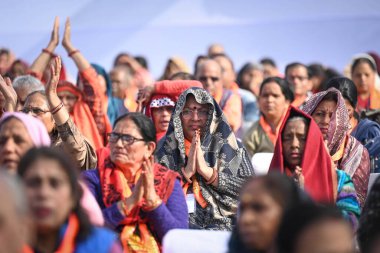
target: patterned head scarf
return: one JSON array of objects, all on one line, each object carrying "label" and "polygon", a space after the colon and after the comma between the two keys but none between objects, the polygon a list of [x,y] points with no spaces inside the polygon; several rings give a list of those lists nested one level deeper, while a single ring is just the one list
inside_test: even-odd
[{"label": "patterned head scarf", "polygon": [[347,134],[350,127],[349,117],[347,109],[345,105],[344,98],[338,90],[334,88],[327,89],[328,90],[314,94],[304,105],[301,109],[308,114],[312,115],[322,100],[330,93],[336,94],[337,98],[337,106],[335,111],[332,116],[329,126],[328,133],[328,147],[330,151],[330,155],[333,156],[339,149],[344,142]]},{"label": "patterned head scarf", "polygon": [[[245,182],[246,178],[254,174],[250,160],[245,149],[239,141],[237,140],[220,107],[207,91],[201,88],[197,88],[193,87],[183,92],[180,96],[178,100],[171,119],[167,133],[160,144],[156,155],[158,159],[159,163],[172,170],[180,172],[187,162],[185,150],[185,139],[180,115],[188,98],[191,94],[199,104],[208,104],[209,108],[208,119],[201,133],[201,146],[206,163],[210,166],[218,169],[218,174],[219,190],[207,184],[201,176],[197,175],[199,183],[201,187],[203,197],[213,209],[211,212],[197,207],[195,214],[195,223],[200,223],[205,226],[212,225],[229,230],[232,228],[232,221],[237,209],[237,201],[241,186]],[[194,216],[190,216],[190,221]]]}]

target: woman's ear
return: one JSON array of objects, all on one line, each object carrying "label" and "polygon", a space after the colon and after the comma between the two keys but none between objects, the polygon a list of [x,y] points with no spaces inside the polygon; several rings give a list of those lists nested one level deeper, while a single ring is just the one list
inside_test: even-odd
[{"label": "woman's ear", "polygon": [[156,143],[151,141],[152,142],[148,142],[147,144],[148,150],[148,155],[149,153],[148,157],[152,156],[156,148]]}]

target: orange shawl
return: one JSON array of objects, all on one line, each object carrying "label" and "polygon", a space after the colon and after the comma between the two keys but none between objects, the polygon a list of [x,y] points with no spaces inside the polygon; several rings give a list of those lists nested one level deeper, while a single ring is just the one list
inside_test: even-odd
[{"label": "orange shawl", "polygon": [[73,110],[70,114],[71,117],[81,133],[89,140],[91,145],[96,149],[102,148],[104,145],[103,141],[98,129],[95,121],[89,107],[83,100],[83,96],[82,92],[69,82],[63,82],[58,85],[57,89],[57,93],[64,91],[69,92],[74,95],[78,98],[74,106]]},{"label": "orange shawl", "polygon": [[[140,176],[135,177],[134,182],[128,182],[123,172],[114,165],[110,159],[110,148],[104,148],[97,151],[98,157],[98,168],[104,205],[108,207],[117,202],[130,196],[132,193],[131,187],[133,188],[139,177]],[[147,220],[140,216],[142,202],[139,205],[130,211],[130,212],[120,224],[123,228],[120,237],[124,248],[124,252],[149,253],[160,252],[160,246],[158,241],[156,240],[147,224]],[[155,162],[154,167],[154,177],[155,189],[159,197],[166,203],[173,190],[175,181],[179,176],[178,174]]]},{"label": "orange shawl", "polygon": [[275,130],[275,132],[273,132],[273,130],[269,123],[267,122],[263,116],[260,116],[259,123],[262,128],[270,140],[275,146],[276,142],[278,136],[279,130],[282,124],[284,118],[286,114],[286,110],[285,113],[282,115],[278,125]]}]

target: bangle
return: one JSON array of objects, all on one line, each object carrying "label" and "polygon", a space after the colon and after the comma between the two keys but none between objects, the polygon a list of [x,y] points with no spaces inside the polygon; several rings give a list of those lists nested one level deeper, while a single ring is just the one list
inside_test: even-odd
[{"label": "bangle", "polygon": [[182,168],[181,171],[184,177],[188,183],[192,183],[192,180],[191,179],[186,177],[186,175],[184,171],[184,168]]},{"label": "bangle", "polygon": [[218,176],[217,170],[214,168],[213,169],[213,173],[209,180],[205,182],[207,183],[206,184],[210,185],[210,184],[214,183]]},{"label": "bangle", "polygon": [[56,54],[55,54],[51,51],[45,48],[41,50],[43,51],[41,52],[48,54],[53,58],[57,56]]},{"label": "bangle", "polygon": [[60,104],[51,110],[52,115],[56,114],[64,105],[62,101]]},{"label": "bangle", "polygon": [[[144,204],[142,205],[142,209],[147,212],[149,212],[155,209],[160,205],[161,205],[162,201],[160,198],[157,198],[157,199],[153,201],[149,200],[148,201],[144,201]],[[149,205],[146,203],[149,202]]]},{"label": "bangle", "polygon": [[74,50],[68,53],[68,56],[71,57],[73,56],[71,55],[73,55],[80,52],[77,48],[76,50]]}]

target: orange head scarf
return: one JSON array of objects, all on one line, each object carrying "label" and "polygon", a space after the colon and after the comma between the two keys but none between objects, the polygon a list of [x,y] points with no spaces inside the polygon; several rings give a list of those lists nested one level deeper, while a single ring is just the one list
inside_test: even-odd
[{"label": "orange head scarf", "polygon": [[57,93],[65,91],[69,92],[74,95],[78,98],[70,115],[81,133],[89,140],[92,146],[96,149],[102,148],[104,145],[103,141],[99,132],[95,121],[89,107],[83,100],[83,95],[81,91],[76,87],[69,82],[65,81],[64,82],[60,82],[57,88]]}]

